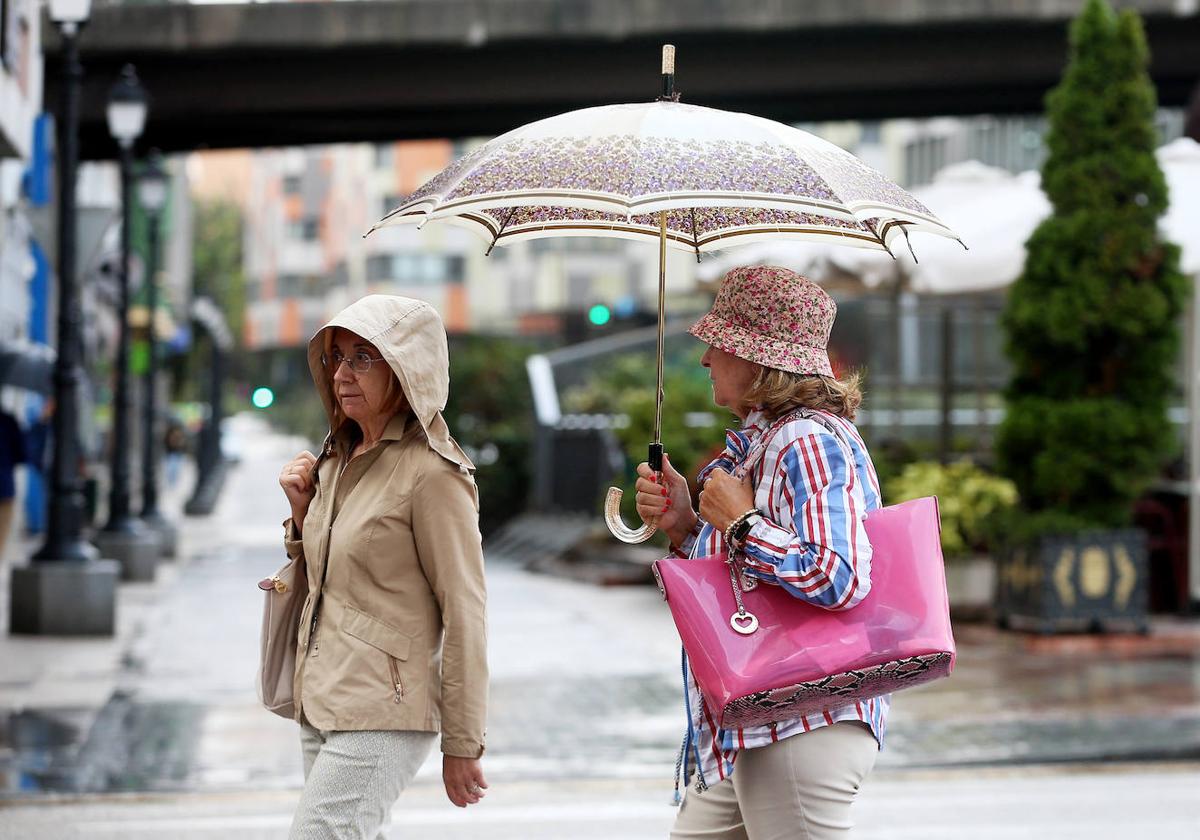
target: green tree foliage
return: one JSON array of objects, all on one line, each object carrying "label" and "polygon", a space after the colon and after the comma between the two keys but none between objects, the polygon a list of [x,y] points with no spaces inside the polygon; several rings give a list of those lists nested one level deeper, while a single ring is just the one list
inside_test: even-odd
[{"label": "green tree foliage", "polygon": [[[647,444],[652,440],[655,409],[654,356],[650,353],[631,353],[605,361],[603,368],[584,386],[571,389],[563,397],[563,409],[572,412],[615,414],[627,418],[628,423],[614,430],[626,459],[625,472],[612,479],[624,489],[622,509],[626,522],[635,526],[640,523],[634,502],[635,467],[647,458]],[[723,449],[725,441],[723,423],[732,427],[741,424],[729,411],[713,405],[710,379],[698,361],[703,348],[693,342],[685,354],[669,354],[672,363],[664,369],[664,400],[662,416],[662,441],[673,465],[689,482],[694,500],[697,492],[694,482],[696,473]],[[706,414],[711,415],[711,426],[698,421]]]},{"label": "green tree foliage", "polygon": [[997,520],[1006,519],[1016,505],[1018,498],[1016,487],[1010,480],[994,476],[965,460],[946,465],[933,461],[911,462],[894,478],[885,484],[885,497],[890,504],[928,496],[937,496],[941,522],[941,545],[946,559],[964,556],[973,551],[985,551],[993,535],[992,526]]},{"label": "green tree foliage", "polygon": [[243,260],[243,220],[240,208],[233,202],[221,200],[196,202],[194,209],[193,248],[193,287],[195,296],[210,296],[221,309],[237,345],[242,345],[246,294]]},{"label": "green tree foliage", "polygon": [[450,391],[445,416],[452,433],[476,463],[476,476],[481,502],[480,521],[485,537],[509,519],[523,511],[527,505],[530,482],[530,447],[533,431],[533,407],[525,360],[535,349],[530,343],[514,339],[484,336],[457,336],[452,339],[450,350]]},{"label": "green tree foliage", "polygon": [[1069,62],[1062,81],[1047,97],[1049,155],[1041,173],[1043,184],[1054,211],[1030,236],[1024,272],[1011,289],[1002,321],[1014,373],[1006,394],[1008,411],[997,437],[998,468],[1017,483],[1028,521],[1053,531],[1068,527],[1119,527],[1129,522],[1132,504],[1172,451],[1173,438],[1166,414],[1178,344],[1178,322],[1189,288],[1178,267],[1179,248],[1159,239],[1156,223],[1168,204],[1165,180],[1154,155],[1156,94],[1147,73],[1148,52],[1140,20],[1132,10],[1115,15],[1105,0],[1089,0],[1071,30]]}]

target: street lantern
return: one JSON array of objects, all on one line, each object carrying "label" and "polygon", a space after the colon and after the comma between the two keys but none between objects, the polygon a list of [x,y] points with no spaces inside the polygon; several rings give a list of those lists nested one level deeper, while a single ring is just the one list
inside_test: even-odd
[{"label": "street lantern", "polygon": [[123,579],[139,581],[153,580],[160,554],[161,544],[159,535],[132,514],[130,462],[131,457],[129,352],[130,334],[128,319],[130,291],[129,286],[130,244],[133,192],[132,158],[134,144],[144,129],[148,107],[146,94],[139,83],[133,66],[127,64],[110,90],[107,112],[109,130],[119,147],[121,182],[121,224],[118,317],[118,337],[115,367],[114,407],[111,440],[111,475],[107,524],[97,536],[97,545],[105,555],[121,561]]},{"label": "street lantern", "polygon": [[148,216],[148,264],[145,278],[147,310],[149,314],[147,335],[148,361],[143,379],[142,500],[141,520],[159,536],[162,555],[173,557],[177,550],[177,530],[158,507],[158,475],[159,455],[163,437],[157,408],[159,389],[158,383],[159,355],[155,325],[158,306],[158,280],[160,256],[160,235],[161,215],[168,199],[169,178],[158,152],[154,150],[144,164],[138,177],[137,190],[140,204]]},{"label": "street lantern", "polygon": [[154,217],[160,214],[166,203],[168,196],[169,180],[167,172],[163,169],[161,157],[157,152],[152,152],[138,177],[138,191],[139,205]]},{"label": "street lantern", "polygon": [[62,36],[63,83],[56,120],[57,242],[57,351],[53,377],[54,409],[46,539],[29,564],[11,569],[10,626],[13,633],[47,635],[110,635],[114,634],[117,563],[99,557],[96,549],[84,540],[84,492],[80,470],[79,395],[84,377],[81,360],[83,318],[80,286],[77,276],[77,227],[76,200],[80,95],[84,73],[79,60],[78,33],[89,17],[90,0],[48,0],[49,15]]},{"label": "street lantern", "polygon": [[48,0],[49,17],[61,29],[68,27],[72,27],[72,32],[88,20],[90,12],[91,0]]},{"label": "street lantern", "polygon": [[142,133],[145,124],[148,108],[147,95],[139,83],[134,66],[126,63],[120,76],[110,89],[106,112],[107,124],[111,135],[123,149],[130,149]]}]

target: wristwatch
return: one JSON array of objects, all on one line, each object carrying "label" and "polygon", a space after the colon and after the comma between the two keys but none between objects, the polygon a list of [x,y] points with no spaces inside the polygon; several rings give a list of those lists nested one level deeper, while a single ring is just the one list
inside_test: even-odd
[{"label": "wristwatch", "polygon": [[739,518],[730,529],[729,538],[730,542],[736,547],[741,547],[754,524],[762,518],[760,513],[753,511]]}]

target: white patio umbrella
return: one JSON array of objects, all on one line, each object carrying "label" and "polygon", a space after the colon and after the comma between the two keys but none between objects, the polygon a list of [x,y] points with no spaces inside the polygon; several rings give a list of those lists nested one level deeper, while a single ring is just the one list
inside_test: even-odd
[{"label": "white patio umbrella", "polygon": [[1164,235],[1181,246],[1181,269],[1193,277],[1193,292],[1189,307],[1190,342],[1187,367],[1188,385],[1188,448],[1189,474],[1188,536],[1190,598],[1200,602],[1200,301],[1197,297],[1200,292],[1200,144],[1189,138],[1181,138],[1159,149],[1158,157],[1167,179],[1169,194],[1169,209],[1161,224]]},{"label": "white patio umbrella", "polygon": [[947,167],[936,175],[933,183],[912,189],[912,195],[949,223],[969,246],[969,252],[958,243],[937,239],[923,243],[918,258],[907,252],[897,252],[894,259],[885,254],[831,248],[823,243],[773,242],[706,259],[700,268],[701,278],[713,279],[738,264],[779,264],[795,268],[817,280],[836,274],[853,275],[868,289],[899,282],[912,291],[930,293],[955,293],[1003,288],[1019,274],[1024,260],[1024,243],[1039,221],[1049,213],[1050,206],[1038,186],[1038,174],[1032,171],[1017,175],[972,160]]},{"label": "white patio umbrella", "polygon": [[[797,268],[817,280],[836,272],[857,276],[868,289],[900,280],[912,291],[936,294],[957,294],[1002,289],[1014,281],[1023,269],[1026,240],[1052,209],[1040,187],[1040,175],[1033,171],[1015,174],[974,161],[950,165],[936,174],[933,183],[912,189],[912,195],[957,231],[970,246],[969,253],[957,244],[934,238],[922,244],[918,261],[908,252],[898,252],[894,260],[876,253],[832,248],[824,243],[773,242],[714,256],[701,265],[700,276],[709,280],[740,264],[779,264]],[[1170,205],[1159,226],[1164,237],[1182,247],[1181,266],[1187,275],[1200,275],[1200,144],[1189,138],[1180,138],[1159,148],[1156,154],[1168,182]]]},{"label": "white patio umbrella", "polygon": [[1182,247],[1181,267],[1185,273],[1200,278],[1200,142],[1183,136],[1157,149],[1157,157],[1166,177],[1169,193],[1169,208],[1160,224],[1164,236]]}]

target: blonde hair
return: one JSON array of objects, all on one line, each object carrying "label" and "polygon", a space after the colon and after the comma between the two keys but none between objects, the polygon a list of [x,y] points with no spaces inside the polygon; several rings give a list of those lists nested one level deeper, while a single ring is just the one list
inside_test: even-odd
[{"label": "blonde hair", "polygon": [[770,419],[774,419],[795,408],[812,408],[853,420],[862,401],[861,374],[855,371],[841,379],[817,374],[799,374],[768,367],[761,367],[745,396],[746,403],[764,411]]},{"label": "blonde hair", "polygon": [[[390,375],[384,396],[382,411],[390,417],[410,408],[406,396],[395,372],[385,360],[377,363],[386,364]],[[343,412],[334,390],[332,373],[329,367],[325,365],[326,380],[325,384],[328,389],[332,408],[331,432],[336,433],[349,418]],[[333,329],[326,329],[323,338],[323,358],[328,359],[332,357]],[[378,355],[378,349],[374,345],[370,345]]]}]

